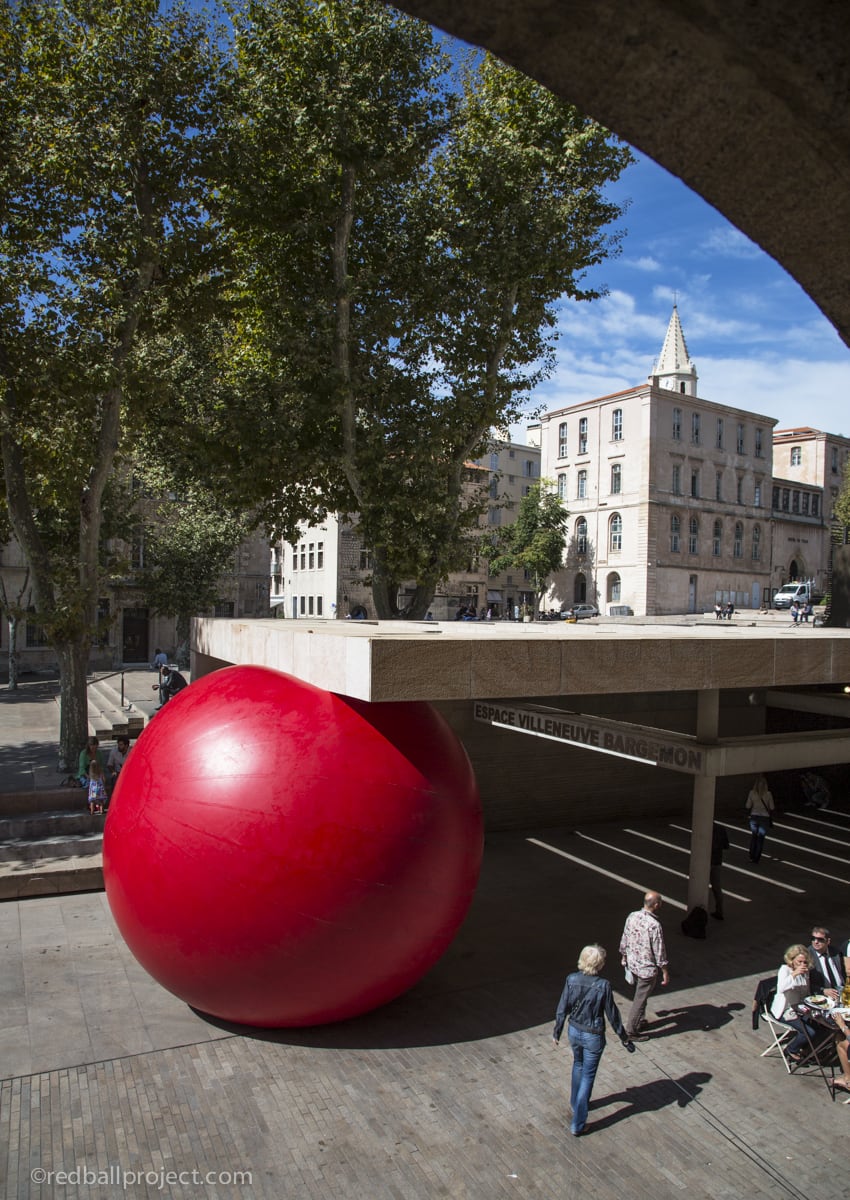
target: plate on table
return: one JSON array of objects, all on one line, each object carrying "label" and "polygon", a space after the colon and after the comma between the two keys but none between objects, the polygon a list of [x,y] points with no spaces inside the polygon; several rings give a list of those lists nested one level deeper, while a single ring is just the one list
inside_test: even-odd
[{"label": "plate on table", "polygon": [[818,994],[806,998],[805,1003],[815,1008],[829,1009],[829,1002],[826,996]]}]

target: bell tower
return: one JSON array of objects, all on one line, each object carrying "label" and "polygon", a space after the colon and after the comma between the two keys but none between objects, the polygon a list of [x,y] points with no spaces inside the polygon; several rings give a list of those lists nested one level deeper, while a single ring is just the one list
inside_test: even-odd
[{"label": "bell tower", "polygon": [[660,355],[654,365],[649,379],[657,378],[659,387],[685,395],[697,396],[697,373],[695,363],[690,359],[675,302]]}]

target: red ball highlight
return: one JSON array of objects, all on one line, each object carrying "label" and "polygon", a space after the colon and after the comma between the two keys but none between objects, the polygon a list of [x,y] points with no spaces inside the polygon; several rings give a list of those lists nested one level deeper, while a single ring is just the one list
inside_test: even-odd
[{"label": "red ball highlight", "polygon": [[479,875],[483,840],[480,802],[472,769],[461,743],[437,712],[426,703],[367,703],[330,693],[268,668],[238,665],[203,677],[167,703],[138,739],[122,771],[106,820],[103,854],[106,894],[119,929],[136,958],[158,982],[192,1006],[227,1021],[266,1027],[303,1026],[347,1019],[378,1007],[410,988],[446,951],[466,913]]}]

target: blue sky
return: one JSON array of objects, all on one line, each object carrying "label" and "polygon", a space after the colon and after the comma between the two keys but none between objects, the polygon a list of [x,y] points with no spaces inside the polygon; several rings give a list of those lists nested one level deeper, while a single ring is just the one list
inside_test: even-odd
[{"label": "blue sky", "polygon": [[[596,267],[585,279],[596,287],[607,287],[608,295],[594,302],[562,304],[555,374],[534,393],[546,411],[636,385],[646,379],[660,351],[675,296],[690,355],[697,365],[699,396],[778,418],[778,428],[805,425],[850,436],[850,350],[796,282],[774,261],[680,181],[645,157],[640,156],[609,192],[618,203],[631,202],[620,224],[626,231],[620,255]],[[524,441],[524,425],[512,431]]]}]

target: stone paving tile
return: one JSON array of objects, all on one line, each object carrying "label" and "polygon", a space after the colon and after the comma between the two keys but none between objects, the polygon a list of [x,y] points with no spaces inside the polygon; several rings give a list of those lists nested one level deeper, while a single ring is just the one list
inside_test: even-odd
[{"label": "stone paving tile", "polygon": [[[806,935],[813,919],[844,925],[850,883],[850,821],[834,813],[814,824],[790,813],[767,845],[772,854],[756,872],[746,863],[744,835],[734,829],[727,873],[728,920],[712,924],[706,943],[684,939],[678,931],[686,837],[673,822],[623,822],[580,831],[549,830],[489,837],[481,886],[464,928],[446,956],[418,987],[375,1014],[324,1029],[250,1032],[203,1020],[147,979],[116,935],[103,895],[67,897],[0,905],[0,939],[26,986],[25,1007],[33,1064],[22,1070],[0,1034],[0,1197],[240,1196],[330,1200],[535,1197],[652,1200],[667,1196],[833,1200],[847,1195],[843,1148],[850,1108],[831,1101],[819,1077],[787,1076],[780,1061],[758,1057],[768,1038],[751,1028],[750,1002],[757,979],[775,970],[786,943]],[[608,974],[625,1005],[615,948],[624,916],[648,884],[660,886],[670,902],[663,912],[673,970],[672,987],[650,1000],[651,1036],[631,1057],[610,1039],[598,1074],[586,1137],[568,1134],[569,1049],[550,1044],[553,1012],[564,976],[585,941],[599,940],[611,950]],[[104,1171],[251,1172],[251,1183],[175,1185],[165,1192],[153,1181],[62,1188],[32,1182],[31,1169]],[[63,1043],[49,1018],[55,1013],[75,1033]],[[103,987],[92,1003],[89,984]]]}]

